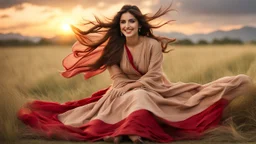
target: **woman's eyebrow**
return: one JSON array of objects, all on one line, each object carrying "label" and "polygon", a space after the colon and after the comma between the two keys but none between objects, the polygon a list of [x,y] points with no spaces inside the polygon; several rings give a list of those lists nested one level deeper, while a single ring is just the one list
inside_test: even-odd
[{"label": "woman's eyebrow", "polygon": [[[130,20],[136,20],[136,18],[129,18],[131,19],[127,19]],[[125,21],[125,19],[120,19],[120,21]]]}]

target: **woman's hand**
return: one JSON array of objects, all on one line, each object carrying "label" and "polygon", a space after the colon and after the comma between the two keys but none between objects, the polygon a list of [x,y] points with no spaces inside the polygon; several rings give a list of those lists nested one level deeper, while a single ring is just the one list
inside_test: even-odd
[{"label": "woman's hand", "polygon": [[123,93],[125,93],[135,88],[142,87],[142,84],[139,82],[133,82],[135,83],[130,83],[123,87],[122,89]]},{"label": "woman's hand", "polygon": [[132,83],[130,83],[126,85],[122,88],[122,92],[125,93],[133,89]]}]

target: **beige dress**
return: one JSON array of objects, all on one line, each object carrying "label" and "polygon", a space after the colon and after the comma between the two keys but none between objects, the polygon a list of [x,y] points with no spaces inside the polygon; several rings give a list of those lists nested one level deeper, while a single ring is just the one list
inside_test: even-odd
[{"label": "beige dress", "polygon": [[[195,136],[212,127],[217,125],[220,120],[222,112],[228,102],[245,93],[249,88],[252,83],[252,79],[247,76],[242,74],[235,76],[228,76],[203,85],[195,83],[171,82],[167,79],[162,69],[163,55],[159,41],[146,37],[141,37],[140,43],[130,51],[133,57],[135,68],[133,68],[128,58],[127,50],[124,50],[120,66],[115,65],[108,68],[111,78],[113,81],[110,88],[101,96],[94,96],[84,99],[82,104],[79,102],[67,103],[63,104],[37,101],[30,104],[30,111],[24,109],[20,111],[19,118],[34,129],[39,130],[47,137],[58,137],[62,139],[74,140],[93,141],[99,140],[106,136],[129,135],[138,135],[153,141],[162,142],[170,142],[176,140],[189,133]],[[140,82],[143,86],[125,92],[123,88],[126,84],[134,82]],[[84,48],[78,42],[73,47]],[[83,57],[83,61],[79,61],[79,65],[89,60]],[[72,61],[72,65],[68,65],[71,69],[76,63]],[[97,54],[102,50],[100,49],[94,53]],[[72,56],[74,59],[79,57]]]},{"label": "beige dress", "polygon": [[[181,83],[183,82],[173,83],[166,78],[162,69],[163,54],[162,53],[160,44],[156,40],[146,37],[142,37],[142,41],[131,51],[134,59],[134,63],[138,70],[144,74],[143,76],[134,69],[128,59],[127,52],[125,49],[124,51],[120,66],[120,69],[112,68],[109,69],[113,83],[111,88],[99,101],[71,110],[59,115],[58,117],[60,121],[67,125],[76,126],[80,126],[93,119],[99,119],[107,123],[113,124],[118,122],[125,118],[130,114],[135,111],[142,109],[148,110],[158,117],[160,117],[173,122],[181,121],[201,112],[216,102],[221,99],[225,99],[229,101],[242,94],[252,81],[248,76],[241,74],[242,75],[224,77],[210,83],[202,85],[195,83]],[[122,87],[129,83],[136,81],[143,83],[143,87],[134,89],[125,93],[122,92]]]}]

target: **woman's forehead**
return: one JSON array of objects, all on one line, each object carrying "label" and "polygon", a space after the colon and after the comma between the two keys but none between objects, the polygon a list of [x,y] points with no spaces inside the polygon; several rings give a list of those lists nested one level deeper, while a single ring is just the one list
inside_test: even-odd
[{"label": "woman's forehead", "polygon": [[121,16],[120,20],[134,19],[137,19],[129,12],[125,12],[127,13],[123,13]]}]

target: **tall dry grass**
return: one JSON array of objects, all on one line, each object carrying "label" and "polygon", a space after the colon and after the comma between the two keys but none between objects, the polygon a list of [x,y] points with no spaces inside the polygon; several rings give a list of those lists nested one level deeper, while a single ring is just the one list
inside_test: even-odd
[{"label": "tall dry grass", "polygon": [[[82,76],[80,75],[70,79],[66,79],[60,76],[59,71],[63,70],[61,64],[61,60],[71,51],[70,47],[47,47],[25,48],[0,48],[0,94],[1,98],[0,103],[0,139],[7,141],[14,141],[20,139],[21,132],[25,127],[16,117],[17,110],[27,101],[31,99],[36,99],[61,102],[80,99],[88,96],[99,89],[107,87],[111,82],[107,72],[86,81],[84,81]],[[164,60],[164,70],[170,81],[175,82],[181,81],[186,82],[195,82],[203,84],[224,76],[232,75],[236,75],[241,73],[246,74],[256,80],[256,46],[248,45],[243,46],[208,46],[180,47],[176,46],[175,50],[165,55]],[[252,96],[242,97],[234,101],[229,108],[232,115],[229,119],[225,120],[222,127],[208,132],[202,141],[256,141],[256,137],[252,134],[256,133],[256,103],[255,99],[256,95]]]}]

